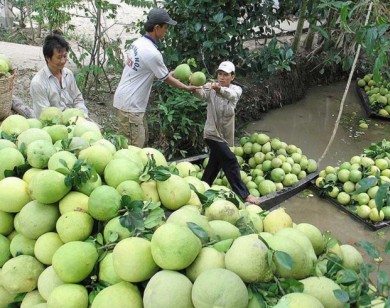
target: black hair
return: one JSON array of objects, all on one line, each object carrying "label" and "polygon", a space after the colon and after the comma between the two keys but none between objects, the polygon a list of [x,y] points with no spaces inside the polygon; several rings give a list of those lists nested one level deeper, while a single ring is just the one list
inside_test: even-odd
[{"label": "black hair", "polygon": [[153,32],[154,27],[157,25],[159,25],[161,27],[166,23],[162,23],[156,24],[149,21],[146,21],[144,24],[144,30],[147,32]]},{"label": "black hair", "polygon": [[55,49],[61,52],[64,48],[68,53],[69,49],[69,44],[61,35],[55,34],[49,34],[51,35],[47,35],[44,41],[43,48],[43,53],[45,60],[52,57]]}]

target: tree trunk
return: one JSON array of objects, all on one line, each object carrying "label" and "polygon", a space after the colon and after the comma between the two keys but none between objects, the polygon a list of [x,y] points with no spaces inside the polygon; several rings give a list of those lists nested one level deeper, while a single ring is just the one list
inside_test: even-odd
[{"label": "tree trunk", "polygon": [[295,53],[297,52],[301,39],[302,32],[305,20],[308,0],[302,0],[299,17],[293,43],[292,48]]},{"label": "tree trunk", "polygon": [[[313,47],[313,43],[316,31],[317,30],[314,30],[310,27],[306,38],[305,40],[304,47],[306,51],[311,51]],[[310,15],[310,26],[315,26],[317,25],[317,8],[318,2],[319,1],[315,0],[312,3],[312,7]]]}]

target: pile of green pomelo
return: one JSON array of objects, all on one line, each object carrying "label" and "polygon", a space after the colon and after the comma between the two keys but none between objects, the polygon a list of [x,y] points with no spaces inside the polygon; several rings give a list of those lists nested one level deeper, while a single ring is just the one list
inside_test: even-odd
[{"label": "pile of green pomelo", "polygon": [[319,172],[319,176],[316,180],[316,185],[327,196],[334,199],[338,203],[351,209],[354,214],[372,223],[378,223],[390,220],[390,194],[389,190],[390,184],[390,151],[390,141],[384,140],[376,144],[371,145],[372,150],[366,149],[370,155],[364,154],[353,156],[350,160],[342,163],[338,167],[328,166]]},{"label": "pile of green pomelo", "polygon": [[[0,125],[0,308],[16,302],[22,307],[121,307],[184,307],[264,307],[266,300],[279,307],[344,307],[344,303],[334,294],[349,288],[327,277],[330,261],[336,257],[341,270],[357,272],[364,259],[354,246],[341,243],[309,223],[294,224],[290,216],[281,208],[268,212],[255,205],[245,206],[228,188],[222,174],[219,182],[211,187],[198,178],[203,168],[187,162],[168,164],[164,156],[157,149],[128,146],[121,136],[103,135],[98,125],[84,118],[78,109],[61,110],[52,107],[44,109],[39,119],[27,119],[19,115],[10,115]],[[248,166],[246,178],[252,193],[257,189],[262,196],[292,184],[309,173],[316,171],[316,164],[304,156],[298,148],[259,133],[241,139],[241,146],[232,149],[241,163]],[[294,288],[279,292],[271,299],[261,296],[261,286],[270,285],[276,281],[280,286],[295,280]]]},{"label": "pile of green pomelo", "polygon": [[373,111],[379,115],[385,117],[390,117],[390,81],[385,78],[381,75],[379,81],[375,82],[373,78],[373,74],[366,74],[363,78],[358,80],[358,86],[364,89],[368,97],[369,103]]}]

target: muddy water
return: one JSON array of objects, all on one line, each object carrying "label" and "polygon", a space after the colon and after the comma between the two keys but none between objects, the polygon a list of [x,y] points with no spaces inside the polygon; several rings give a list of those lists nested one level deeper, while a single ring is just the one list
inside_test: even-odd
[{"label": "muddy water", "polygon": [[[331,137],[338,114],[342,97],[346,86],[346,81],[326,86],[310,87],[304,99],[296,103],[266,113],[263,119],[249,124],[245,130],[249,133],[262,131],[273,137],[278,137],[289,144],[293,144],[301,148],[304,154],[318,161],[322,156]],[[374,243],[382,252],[384,261],[380,268],[390,273],[390,257],[384,255],[383,251],[386,242],[390,240],[390,226],[376,231],[372,231],[361,223],[356,221],[327,201],[318,197],[315,193],[307,190],[279,204],[292,216],[294,223],[307,222],[313,224],[323,231],[329,231],[343,243],[354,244],[358,241],[364,239]],[[328,165],[335,166],[362,152],[364,148],[385,138],[390,140],[390,122],[386,122],[367,118],[353,84],[349,90],[336,136],[328,151],[320,163],[320,170]],[[370,128],[364,130],[359,128],[360,119],[367,119]],[[371,261],[359,247],[366,260]]]}]

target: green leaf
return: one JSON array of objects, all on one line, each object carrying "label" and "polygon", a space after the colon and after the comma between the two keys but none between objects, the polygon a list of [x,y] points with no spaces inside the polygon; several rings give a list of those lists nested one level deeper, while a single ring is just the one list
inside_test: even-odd
[{"label": "green leaf", "polygon": [[390,255],[390,241],[388,241],[386,245],[384,250],[385,252],[385,253]]},{"label": "green leaf", "polygon": [[360,246],[364,249],[371,258],[378,258],[380,255],[376,247],[371,243],[365,240],[360,240],[362,241],[359,241]]},{"label": "green leaf", "polygon": [[347,303],[349,300],[349,296],[347,292],[343,290],[337,289],[333,291],[334,294],[336,298],[340,301],[344,303]]},{"label": "green leaf", "polygon": [[226,239],[221,241],[220,241],[212,245],[212,247],[216,249],[217,251],[226,253],[228,251],[232,244],[234,240],[235,239]]},{"label": "green leaf", "polygon": [[293,265],[293,260],[290,256],[290,255],[282,251],[275,251],[275,252],[274,256],[277,263],[286,269],[291,270]]},{"label": "green leaf", "polygon": [[165,216],[164,210],[162,208],[158,207],[159,208],[152,209],[147,216],[144,222],[144,224],[145,228],[150,229],[151,229],[159,225],[163,220],[163,219]]},{"label": "green leaf", "polygon": [[117,241],[119,237],[119,234],[116,232],[111,232],[109,235],[108,240],[107,238],[108,243],[113,243]]},{"label": "green leaf", "polygon": [[337,282],[337,283],[345,285],[349,285],[358,281],[359,279],[359,278],[356,272],[352,270],[348,269],[344,270],[342,270],[338,273]]},{"label": "green leaf", "polygon": [[209,237],[207,233],[203,228],[196,224],[192,222],[187,222],[187,225],[194,234],[200,239],[202,243],[207,243],[209,239]]},{"label": "green leaf", "polygon": [[375,203],[378,210],[379,212],[385,204],[386,201],[387,203],[389,189],[390,185],[389,183],[385,183],[380,186],[375,196]]},{"label": "green leaf", "polygon": [[362,179],[357,183],[359,187],[357,190],[352,193],[352,195],[355,195],[360,193],[365,192],[370,188],[374,186],[378,183],[378,179],[374,177],[367,177]]},{"label": "green leaf", "polygon": [[377,273],[378,285],[378,289],[379,289],[381,293],[384,289],[385,288],[389,286],[389,282],[388,273],[384,271],[378,271]]}]

